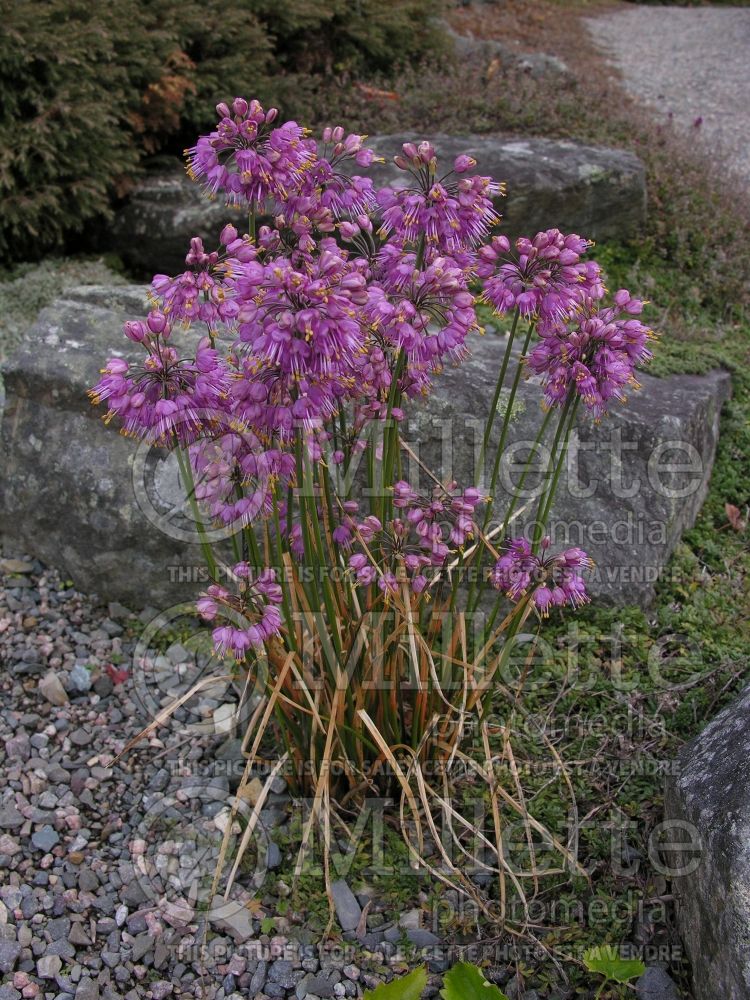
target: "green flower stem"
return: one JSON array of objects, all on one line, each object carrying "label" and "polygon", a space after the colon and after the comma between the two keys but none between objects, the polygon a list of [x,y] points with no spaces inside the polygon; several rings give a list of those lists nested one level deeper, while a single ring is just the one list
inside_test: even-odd
[{"label": "green flower stem", "polygon": [[[305,565],[314,570],[316,563],[313,552],[310,530],[310,523],[307,513],[307,506],[305,494],[305,474],[303,458],[303,444],[301,432],[299,428],[295,431],[295,446],[296,472],[301,531],[302,533]],[[321,606],[321,600],[314,572],[311,582],[303,579],[303,586],[314,609],[319,610]]]},{"label": "green flower stem", "polygon": [[287,632],[292,649],[297,649],[295,624],[292,619],[292,607],[288,581],[286,577],[286,568],[282,557],[283,551],[278,499],[274,490],[273,504],[274,534],[268,532],[274,555],[274,559],[278,570],[280,583],[282,590],[282,605],[287,626]]},{"label": "green flower stem", "polygon": [[[314,496],[310,505],[312,526],[317,558],[315,568],[321,575],[321,585],[333,643],[337,656],[341,659],[342,651],[337,624],[338,613],[333,593],[329,569],[335,560],[335,555],[324,542],[316,500]],[[307,481],[314,485],[316,480],[310,462],[309,455],[306,448],[303,453]],[[325,474],[319,465],[317,466]],[[326,553],[330,558],[326,559]]]},{"label": "green flower stem", "polygon": [[485,459],[496,417],[502,390],[507,372],[520,315],[520,311],[517,307],[514,312],[511,329],[503,358],[491,404],[490,410],[485,428],[479,459],[477,465],[477,485],[482,477]]},{"label": "green flower stem", "polygon": [[416,270],[421,270],[423,266],[426,247],[426,238],[424,232],[420,237],[417,249],[415,266]]},{"label": "green flower stem", "polygon": [[[574,426],[580,397],[573,391],[566,402],[557,432],[545,479],[552,477],[548,487],[540,496],[534,527],[533,550],[537,550],[542,538],[552,503],[554,499],[562,468],[566,458],[571,433]],[[554,454],[559,442],[563,427],[565,429],[558,455]]]},{"label": "green flower stem", "polygon": [[386,490],[391,486],[397,454],[400,448],[400,441],[398,425],[396,421],[391,421],[393,409],[400,403],[401,396],[398,384],[406,366],[406,352],[401,348],[397,357],[388,398],[383,440],[383,452],[381,464],[382,474],[382,481],[379,485],[382,491],[382,516],[381,520],[384,525],[390,517],[392,510],[392,499],[390,495],[386,496]]},{"label": "green flower stem", "polygon": [[203,516],[198,506],[195,494],[195,486],[188,453],[178,445],[175,450],[177,455],[178,464],[197,529],[205,561],[212,580],[217,580],[217,565],[211,544],[207,537],[203,520]]},{"label": "green flower stem", "polygon": [[[528,327],[521,354],[511,387],[507,406],[504,416],[501,434],[496,451],[489,488],[490,495],[486,507],[481,533],[485,533],[489,525],[492,513],[493,497],[496,487],[504,449],[511,421],[513,407],[521,377],[523,365],[522,360],[525,356],[536,324],[531,322]],[[478,546],[474,580],[473,578],[467,600],[467,611],[476,610],[484,588],[484,581],[482,577],[482,568],[486,546],[482,543]],[[487,425],[491,430],[492,416],[491,414]],[[506,350],[506,359],[510,351]],[[494,409],[498,406],[495,402]]]},{"label": "green flower stem", "polygon": [[[315,609],[321,608],[321,597],[328,619],[330,634],[338,661],[341,662],[342,652],[337,625],[338,618],[335,601],[331,589],[331,581],[325,556],[327,549],[323,541],[314,489],[315,481],[308,453],[303,441],[301,430],[297,429],[295,442],[298,482],[301,487],[299,495],[300,501],[300,516],[306,563],[313,572],[311,588],[316,597]],[[313,487],[313,496],[309,497],[306,491],[308,486]],[[325,641],[326,636],[321,636],[324,647],[328,645]],[[328,656],[332,663],[335,658]]]},{"label": "green flower stem", "polygon": [[252,525],[247,525],[244,529],[244,535],[249,549],[250,561],[255,571],[259,572],[264,565],[264,560],[260,552],[256,535]]},{"label": "green flower stem", "polygon": [[534,457],[542,442],[553,413],[553,409],[549,408],[546,413],[531,449],[529,456],[522,471],[521,477],[506,512],[502,528],[499,536],[502,540],[505,536],[511,519],[517,504],[527,476],[531,468]]}]

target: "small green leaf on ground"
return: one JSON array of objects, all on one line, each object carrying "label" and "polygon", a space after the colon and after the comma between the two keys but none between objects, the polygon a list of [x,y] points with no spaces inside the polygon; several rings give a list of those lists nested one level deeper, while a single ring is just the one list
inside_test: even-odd
[{"label": "small green leaf on ground", "polygon": [[387,984],[381,984],[373,991],[367,991],[364,995],[364,1000],[419,1000],[427,984],[427,972],[425,967],[421,966],[404,977],[394,980]]},{"label": "small green leaf on ground", "polygon": [[619,949],[610,945],[601,945],[588,949],[583,956],[584,963],[589,971],[603,975],[608,979],[621,983],[625,983],[632,979],[639,977],[645,972],[645,966],[643,962],[637,959],[624,959],[620,956]]},{"label": "small green leaf on ground", "polygon": [[458,963],[447,973],[444,979],[444,986],[440,994],[443,1000],[508,1000],[507,996],[496,986],[488,982],[479,968],[469,963]]}]

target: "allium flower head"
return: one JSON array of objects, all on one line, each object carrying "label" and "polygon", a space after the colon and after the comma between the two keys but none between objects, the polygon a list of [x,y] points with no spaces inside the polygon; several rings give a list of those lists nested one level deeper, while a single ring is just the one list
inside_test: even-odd
[{"label": "allium flower head", "polygon": [[214,628],[212,635],[215,651],[221,656],[232,654],[238,662],[244,660],[248,651],[252,649],[258,650],[275,635],[279,634],[282,626],[282,617],[278,605],[282,604],[282,590],[276,579],[274,569],[266,568],[256,575],[246,563],[239,563],[233,567],[232,573],[236,584],[234,594],[227,588],[218,584],[212,584],[197,602],[196,607],[200,616],[206,620],[224,619],[225,623]]},{"label": "allium flower head", "polygon": [[315,144],[316,158],[304,175],[304,181],[298,198],[290,200],[289,207],[293,210],[311,217],[318,225],[327,212],[333,219],[366,217],[376,206],[375,190],[371,178],[351,172],[348,168],[351,163],[359,167],[368,167],[379,159],[371,148],[365,147],[366,136],[353,133],[347,135],[341,126],[323,129],[322,143]]},{"label": "allium flower head", "polygon": [[430,374],[440,369],[446,360],[458,362],[467,356],[465,341],[471,330],[477,328],[474,297],[468,289],[468,272],[448,256],[433,256],[422,270],[416,269],[416,256],[388,243],[383,249],[379,258],[380,283],[371,285],[365,312],[372,327],[393,347],[405,351],[409,363],[401,386],[408,395],[415,395],[428,387]]},{"label": "allium flower head", "polygon": [[228,203],[243,205],[254,203],[261,206],[267,199],[282,200],[297,192],[307,169],[314,159],[314,148],[305,139],[305,131],[292,120],[275,127],[278,112],[274,109],[265,112],[259,102],[236,98],[230,108],[225,104],[216,105],[220,120],[214,131],[199,138],[195,146],[186,151],[189,176],[201,182],[208,193],[214,196],[222,191]]},{"label": "allium flower head", "polygon": [[186,327],[195,322],[203,322],[213,333],[220,327],[232,328],[237,317],[239,306],[236,293],[236,278],[243,273],[245,265],[256,257],[257,251],[249,240],[239,240],[233,227],[226,227],[222,232],[222,242],[226,241],[226,250],[207,253],[200,238],[193,237],[186,260],[189,269],[173,278],[159,273],[152,280],[152,299],[172,323],[182,322]]},{"label": "allium flower head", "polygon": [[268,448],[251,429],[243,432],[229,432],[208,437],[191,445],[190,454],[195,484],[195,497],[207,510],[212,520],[222,525],[245,526],[269,516],[272,510],[273,492],[278,483],[284,488],[294,476],[294,456],[278,448]]},{"label": "allium flower head", "polygon": [[[109,408],[106,421],[116,415],[121,419],[123,433],[169,446],[179,442],[184,444],[196,440],[202,431],[211,425],[227,388],[228,380],[226,368],[207,338],[199,342],[194,359],[181,359],[176,350],[165,343],[171,331],[162,314],[152,313],[138,334],[146,330],[141,341],[148,351],[145,361],[140,365],[132,365],[120,358],[110,359],[99,382],[88,394],[94,403],[107,402]],[[149,328],[155,325],[161,328],[158,333]],[[126,324],[131,330],[131,340],[134,324]]]},{"label": "allium flower head", "polygon": [[412,180],[408,187],[398,190],[383,188],[376,195],[382,212],[382,232],[387,235],[391,233],[401,242],[416,243],[423,237],[440,251],[448,253],[470,250],[484,239],[500,218],[494,208],[492,199],[502,194],[502,186],[490,177],[476,175],[468,176],[465,172],[476,164],[468,155],[459,156],[455,161],[453,170],[440,177],[434,148],[428,141],[416,146],[410,142],[403,145],[403,155],[395,158],[396,165],[411,175]]},{"label": "allium flower head", "polygon": [[375,582],[387,595],[397,593],[399,581],[407,582],[413,593],[420,594],[429,583],[427,573],[441,568],[476,531],[473,515],[474,508],[484,499],[478,490],[472,488],[459,492],[455,483],[436,489],[430,497],[420,496],[406,481],[398,481],[394,486],[394,506],[400,515],[384,526],[377,517],[371,516],[356,525],[353,548],[358,550],[349,558],[349,564],[360,584],[367,585]]},{"label": "allium flower head", "polygon": [[550,540],[546,537],[541,544],[542,555],[535,554],[529,542],[524,537],[507,542],[503,553],[494,565],[491,575],[492,585],[516,601],[529,592],[531,602],[540,614],[546,617],[551,607],[561,607],[567,604],[575,607],[587,602],[589,599],[581,572],[593,565],[586,553],[578,548],[570,548],[555,555],[546,555]]},{"label": "allium flower head", "polygon": [[635,373],[637,367],[648,362],[652,356],[648,343],[654,336],[653,332],[636,318],[642,311],[643,303],[624,289],[617,292],[611,305],[607,306],[591,299],[584,299],[577,315],[568,322],[558,322],[540,330],[540,340],[529,355],[528,364],[530,371],[542,377],[547,405],[560,405],[565,399],[573,386],[588,408],[598,420],[606,413],[612,400],[624,401],[626,387],[639,388]]},{"label": "allium flower head", "polygon": [[593,244],[575,234],[565,235],[555,228],[539,233],[532,240],[519,238],[512,249],[507,237],[497,236],[479,250],[477,273],[484,281],[484,298],[498,313],[505,314],[517,307],[525,318],[538,317],[542,328],[546,322],[567,318],[573,314],[585,297],[596,299],[603,294],[600,268],[594,261],[582,262],[581,257]]},{"label": "allium flower head", "polygon": [[320,254],[305,270],[298,270],[288,258],[278,258],[266,265],[258,264],[237,280],[242,302],[239,314],[239,342],[249,346],[256,357],[280,369],[283,374],[298,378],[308,376],[328,376],[347,373],[353,356],[362,349],[364,336],[356,308],[366,300],[366,279],[350,266],[334,241],[327,241]]}]

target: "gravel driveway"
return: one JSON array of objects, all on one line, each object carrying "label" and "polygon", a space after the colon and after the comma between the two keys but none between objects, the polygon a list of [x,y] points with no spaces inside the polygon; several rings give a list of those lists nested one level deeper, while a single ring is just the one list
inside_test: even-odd
[{"label": "gravel driveway", "polygon": [[642,6],[633,5],[625,9],[585,20],[591,35],[621,73],[626,87],[634,95],[666,115],[672,114],[676,123],[691,130],[746,182],[750,183],[750,7],[694,8]]}]

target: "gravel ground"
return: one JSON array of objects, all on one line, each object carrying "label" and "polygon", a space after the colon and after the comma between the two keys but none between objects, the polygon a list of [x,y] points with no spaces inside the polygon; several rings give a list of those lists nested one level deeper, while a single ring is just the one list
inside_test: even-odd
[{"label": "gravel ground", "polygon": [[712,7],[690,8],[628,5],[628,9],[586,19],[587,26],[596,43],[605,51],[622,75],[626,87],[634,95],[666,115],[671,115],[677,124],[694,132],[743,182],[750,183],[750,72],[748,65],[750,50],[750,7]]},{"label": "gravel ground", "polygon": [[244,766],[237,740],[226,734],[225,709],[237,697],[231,683],[208,686],[146,745],[112,761],[153,716],[155,709],[192,684],[207,666],[203,654],[174,641],[161,654],[144,645],[144,623],[154,612],[136,618],[119,604],[97,609],[50,570],[25,557],[0,560],[0,809],[0,1000],[42,997],[57,1000],[127,1000],[202,997],[212,1000],[277,997],[357,997],[404,965],[402,932],[419,945],[438,941],[418,926],[419,910],[411,911],[411,924],[399,923],[373,900],[363,920],[364,896],[355,897],[343,881],[336,884],[335,900],[343,926],[358,927],[359,934],[320,947],[301,912],[275,916],[281,885],[276,881],[273,896],[263,889],[267,877],[284,879],[294,859],[268,837],[271,830],[284,831],[293,805],[279,777],[261,814],[262,830],[256,845],[257,862],[244,869],[229,899],[214,903],[207,950],[202,948],[204,923],[221,834],[227,823],[226,801]]}]

